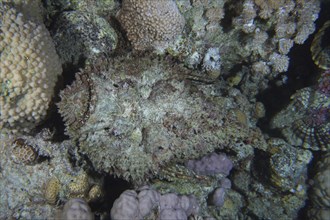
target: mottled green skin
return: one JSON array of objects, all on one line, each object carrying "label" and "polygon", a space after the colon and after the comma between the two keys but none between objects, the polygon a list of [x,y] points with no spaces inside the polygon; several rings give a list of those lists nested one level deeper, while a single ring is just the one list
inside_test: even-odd
[{"label": "mottled green skin", "polygon": [[[158,170],[169,162],[183,162],[189,159],[199,157],[216,149],[222,148],[235,142],[244,140],[248,137],[250,130],[245,128],[237,120],[235,115],[230,110],[234,102],[231,98],[221,97],[221,95],[213,85],[204,85],[187,79],[191,73],[183,67],[173,66],[167,61],[154,59],[150,57],[136,58],[115,59],[107,68],[105,63],[95,68],[105,67],[104,71],[89,75],[85,81],[89,83],[84,90],[77,91],[84,86],[74,84],[62,92],[62,100],[59,104],[60,112],[67,122],[67,131],[72,138],[79,140],[81,151],[89,157],[95,168],[99,171],[109,172],[134,182],[145,181],[154,175]],[[77,103],[78,93],[90,94],[90,99],[85,100],[88,104],[82,103],[81,111],[72,113],[72,103]],[[89,74],[88,70],[81,74]],[[86,93],[87,88],[91,93]]]}]

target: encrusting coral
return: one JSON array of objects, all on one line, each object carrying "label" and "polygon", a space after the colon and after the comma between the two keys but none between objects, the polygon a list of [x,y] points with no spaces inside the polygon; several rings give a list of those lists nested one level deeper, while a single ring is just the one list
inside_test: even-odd
[{"label": "encrusting coral", "polygon": [[51,38],[45,26],[36,18],[26,15],[18,10],[12,5],[4,3],[0,3],[0,18],[1,22],[0,29],[0,121],[0,129],[7,128],[14,132],[28,132],[32,129],[45,118],[49,105],[54,94],[54,87],[58,77],[62,72],[62,68]]}]

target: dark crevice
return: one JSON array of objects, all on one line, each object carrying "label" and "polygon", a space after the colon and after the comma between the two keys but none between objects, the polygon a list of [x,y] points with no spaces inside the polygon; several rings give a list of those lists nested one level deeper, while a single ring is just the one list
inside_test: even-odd
[{"label": "dark crevice", "polygon": [[132,188],[132,187],[129,182],[126,181],[115,177],[111,175],[106,175],[104,178],[103,184],[104,188],[104,193],[103,200],[98,201],[93,203],[94,202],[90,203],[91,209],[95,214],[96,219],[100,219],[100,213],[107,213],[107,216],[102,216],[102,219],[106,220],[110,220],[109,211],[113,205],[114,201],[119,197],[122,192],[128,189]]}]

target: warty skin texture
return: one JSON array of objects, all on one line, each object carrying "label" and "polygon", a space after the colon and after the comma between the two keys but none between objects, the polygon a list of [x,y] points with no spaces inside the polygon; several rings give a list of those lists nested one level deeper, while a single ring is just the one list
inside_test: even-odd
[{"label": "warty skin texture", "polygon": [[[250,130],[242,127],[235,115],[230,111],[231,99],[221,97],[220,94],[210,95],[215,88],[211,85],[204,85],[187,79],[191,74],[186,68],[172,66],[171,62],[144,57],[146,58],[127,58],[123,61],[119,59],[112,61],[108,68],[100,71],[88,70],[78,74],[75,82],[61,93],[62,101],[58,104],[60,112],[66,122],[68,135],[79,141],[82,152],[88,156],[97,170],[115,174],[133,182],[143,181],[155,175],[160,168],[170,162],[181,161],[198,157],[236,141],[246,139]],[[76,111],[71,111],[73,103]],[[102,67],[106,66],[103,62]]]}]

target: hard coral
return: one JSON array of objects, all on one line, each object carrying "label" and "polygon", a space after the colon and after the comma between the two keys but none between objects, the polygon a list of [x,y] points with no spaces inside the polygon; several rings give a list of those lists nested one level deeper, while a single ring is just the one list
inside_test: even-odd
[{"label": "hard coral", "polygon": [[62,72],[61,64],[57,55],[51,38],[44,24],[20,12],[12,6],[6,4],[0,3],[0,18],[1,22],[0,31],[0,122],[0,128],[6,128],[10,129],[14,132],[20,131],[28,132],[38,124],[45,117],[49,104],[54,93],[54,87],[58,77]]},{"label": "hard coral", "polygon": [[44,196],[46,200],[49,204],[55,204],[57,202],[58,198],[59,190],[60,192],[61,185],[60,181],[55,177],[51,177],[47,182],[45,188]]},{"label": "hard coral", "polygon": [[[119,198],[115,201],[113,206],[111,210],[111,218],[115,220],[126,219],[154,219],[165,220],[169,219],[176,220],[187,219],[187,216],[194,214],[198,214],[199,210],[199,205],[196,198],[190,194],[189,196],[183,195],[178,195],[174,193],[169,193],[162,195],[157,191],[146,186],[140,188],[137,192],[133,190],[127,190],[122,193]],[[159,214],[158,218],[155,217]]]},{"label": "hard coral", "polygon": [[175,2],[172,0],[123,0],[122,8],[117,16],[120,23],[127,33],[127,36],[134,49],[139,50],[143,50],[152,48],[163,49],[167,47],[168,43],[182,32],[185,22],[184,18],[180,13]]},{"label": "hard coral", "polygon": [[291,98],[293,100],[287,107],[276,115],[272,120],[271,126],[274,128],[280,128],[283,134],[290,144],[307,148],[326,151],[330,149],[330,136],[329,132],[330,126],[330,104],[327,95],[319,89],[310,87],[308,87],[297,91]]},{"label": "hard coral", "polygon": [[61,220],[59,219],[76,220],[92,220],[95,218],[94,217],[89,206],[85,200],[78,198],[73,198],[75,199],[71,199],[67,202],[66,203],[63,209],[62,215],[57,219]]},{"label": "hard coral", "polygon": [[30,164],[34,163],[36,160],[38,155],[35,149],[30,145],[26,144],[24,139],[18,138],[20,139],[15,140],[13,144],[13,147],[11,153],[12,153],[11,157],[15,163]]}]

